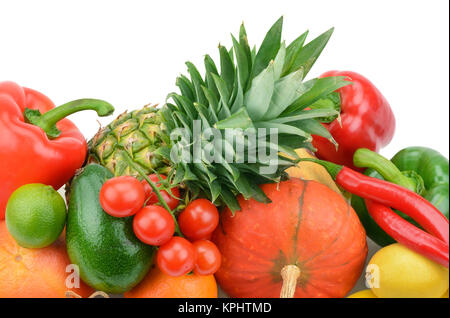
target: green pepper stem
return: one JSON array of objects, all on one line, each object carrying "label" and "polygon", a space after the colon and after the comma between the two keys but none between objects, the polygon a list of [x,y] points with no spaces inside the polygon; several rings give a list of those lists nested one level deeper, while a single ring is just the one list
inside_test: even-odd
[{"label": "green pepper stem", "polygon": [[371,168],[375,170],[382,175],[385,180],[396,184],[404,187],[412,191],[416,192],[416,183],[402,173],[391,161],[379,154],[375,152],[365,148],[359,148],[354,154],[353,160],[356,167],[365,168]]},{"label": "green pepper stem", "polygon": [[133,169],[137,171],[140,176],[148,183],[154,192],[157,196],[159,201],[168,212],[170,213],[174,220],[175,224],[175,231],[179,236],[184,237],[180,229],[175,215],[166,202],[162,196],[159,189],[158,188],[151,180],[147,175],[144,170],[135,163],[124,149],[122,152],[124,157],[127,162]]},{"label": "green pepper stem", "polygon": [[50,138],[55,138],[59,136],[60,132],[55,126],[57,122],[74,113],[85,110],[95,110],[99,116],[107,116],[113,113],[114,107],[109,103],[105,101],[96,99],[78,99],[54,108],[41,115],[38,110],[25,109],[24,116],[27,121],[28,122],[42,128]]}]

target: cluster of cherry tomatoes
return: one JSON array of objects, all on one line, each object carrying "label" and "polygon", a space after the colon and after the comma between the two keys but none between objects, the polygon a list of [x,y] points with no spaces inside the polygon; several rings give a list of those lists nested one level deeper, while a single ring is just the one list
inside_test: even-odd
[{"label": "cluster of cherry tomatoes", "polygon": [[[178,187],[169,188],[170,195],[166,190],[160,189],[162,180],[166,180],[167,176],[152,174],[147,177],[157,186],[160,194],[171,211],[159,205],[159,198],[147,181],[142,181],[130,176],[123,176],[111,178],[105,182],[100,191],[100,203],[105,212],[114,217],[126,217],[133,216],[133,229],[136,236],[143,242],[150,245],[159,247],[156,258],[157,265],[165,273],[172,276],[182,276],[192,271],[200,275],[212,275],[219,269],[221,262],[221,255],[216,245],[208,239],[219,223],[219,214],[215,205],[207,199],[197,199],[189,203],[178,216],[178,220],[172,212],[179,204],[180,191]],[[183,236],[175,236],[177,225]]]}]

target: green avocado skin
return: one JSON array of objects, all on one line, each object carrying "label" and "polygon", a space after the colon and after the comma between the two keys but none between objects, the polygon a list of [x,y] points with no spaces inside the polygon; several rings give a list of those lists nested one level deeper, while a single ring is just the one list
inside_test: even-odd
[{"label": "green avocado skin", "polygon": [[74,179],[71,185],[66,232],[66,239],[68,255],[72,263],[78,265],[81,279],[93,288],[109,293],[122,293],[131,289],[143,279],[153,262],[154,248],[139,241],[134,234],[132,226],[132,217],[118,218],[108,215],[102,208],[99,201],[99,193],[104,182],[113,176],[111,172],[102,166],[95,164],[88,164]]}]

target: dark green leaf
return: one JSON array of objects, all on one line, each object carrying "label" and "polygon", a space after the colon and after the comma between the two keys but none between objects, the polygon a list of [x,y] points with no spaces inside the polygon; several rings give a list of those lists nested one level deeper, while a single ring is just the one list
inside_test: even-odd
[{"label": "dark green leaf", "polygon": [[282,72],[283,66],[285,62],[286,52],[285,42],[283,41],[274,60],[274,80],[279,80]]},{"label": "dark green leaf", "polygon": [[243,107],[244,96],[243,93],[243,89],[239,77],[237,80],[237,85],[235,86],[236,90],[236,95],[235,97],[232,105],[230,110],[232,114],[233,113],[237,112],[241,107]]},{"label": "dark green leaf", "polygon": [[181,75],[177,78],[176,83],[176,84],[180,89],[181,94],[190,100],[194,100],[195,96],[194,89],[191,83],[188,78],[183,75]]},{"label": "dark green leaf", "polygon": [[236,57],[237,65],[237,69],[240,81],[242,83],[243,87],[245,87],[249,76],[248,60],[247,55],[245,51],[233,36],[232,35],[233,46]]},{"label": "dark green leaf", "polygon": [[198,178],[192,171],[187,164],[183,163],[182,163],[185,174],[184,176],[184,180],[189,181],[196,181],[200,180]]},{"label": "dark green leaf", "polygon": [[202,104],[206,104],[207,102],[206,98],[201,87],[206,85],[203,80],[200,74],[196,68],[192,63],[188,62],[186,62],[191,79],[194,86],[195,93],[196,97],[196,101]]},{"label": "dark green leaf", "polygon": [[216,87],[213,79],[211,75],[211,73],[218,75],[219,74],[216,66],[214,62],[210,56],[209,55],[205,55],[204,61],[206,73],[205,78],[206,83],[209,90],[210,90],[217,96],[219,95],[218,91]]},{"label": "dark green leaf", "polygon": [[245,176],[246,175],[241,174],[241,176],[235,181],[235,185],[238,191],[242,194],[245,199],[249,199],[253,197],[253,196],[257,194],[254,188],[251,187],[249,182]]},{"label": "dark green leaf", "polygon": [[224,187],[221,190],[220,197],[227,206],[231,211],[233,215],[234,215],[236,211],[240,211],[241,209],[237,199],[236,198],[236,197],[231,191]]},{"label": "dark green leaf", "polygon": [[248,70],[251,70],[252,66],[252,55],[248,42],[248,40],[246,32],[244,25],[244,23],[242,23],[240,28],[239,37],[239,41],[240,45],[245,53],[247,57],[248,65]]},{"label": "dark green leaf", "polygon": [[336,110],[332,109],[324,108],[324,109],[301,110],[298,114],[292,113],[290,113],[289,116],[276,118],[277,119],[272,119],[271,122],[276,123],[285,123],[297,121],[307,119],[325,117],[336,116],[339,114]]},{"label": "dark green leaf", "polygon": [[215,124],[214,127],[218,129],[234,128],[238,128],[245,129],[251,127],[252,127],[252,121],[249,116],[246,109],[242,107],[239,111],[233,114],[227,118],[220,121]]},{"label": "dark green leaf", "polygon": [[210,121],[208,117],[209,111],[207,107],[199,103],[194,103],[195,106],[198,111],[200,117],[202,121],[202,126],[203,124],[202,130],[209,128],[210,128],[215,124],[211,121]]},{"label": "dark green leaf", "polygon": [[194,106],[191,101],[187,97],[173,93],[172,93],[168,95],[168,98],[172,98],[175,102],[181,111],[182,111],[189,117],[191,121],[197,119],[196,113],[197,113]]},{"label": "dark green leaf", "polygon": [[306,31],[296,39],[287,47],[286,52],[285,64],[282,72],[283,76],[287,75],[289,72],[289,70],[294,62],[303,46],[303,45],[308,34],[308,31]]},{"label": "dark green leaf", "polygon": [[217,179],[217,176],[208,169],[204,163],[193,163],[194,168],[201,172],[201,173],[197,173],[197,175],[201,175],[202,173],[208,177],[207,178],[206,181],[211,182],[212,182]]},{"label": "dark green leaf", "polygon": [[315,119],[305,119],[307,120],[302,120],[298,122],[296,122],[290,123],[301,129],[313,135],[318,135],[328,139],[331,142],[336,145],[337,145],[336,141],[334,139],[327,129],[318,121]]},{"label": "dark green leaf", "polygon": [[[228,92],[231,92],[233,89],[233,85],[235,76],[235,72],[234,65],[230,57],[230,55],[225,47],[219,45],[220,60],[221,68],[221,77],[225,83],[227,88]],[[228,102],[228,99],[225,101]]]},{"label": "dark green leaf", "polygon": [[268,122],[254,122],[254,126],[257,128],[262,128],[271,129],[269,128],[277,129],[279,134],[287,134],[296,135],[307,138],[310,138],[310,135],[304,130],[300,129],[300,128],[293,125],[289,125],[276,123]]},{"label": "dark green leaf", "polygon": [[177,117],[180,122],[189,134],[191,134],[192,124],[192,120],[189,120],[186,115],[181,112],[174,112],[174,116]]},{"label": "dark green leaf", "polygon": [[270,29],[266,35],[256,55],[251,78],[255,77],[262,71],[266,68],[270,61],[274,59],[280,47],[281,40],[281,36],[283,21],[283,17],[280,17]]},{"label": "dark green leaf", "polygon": [[227,87],[227,85],[225,81],[220,77],[214,74],[212,74],[212,76],[213,78],[220,95],[221,99],[224,103],[228,105],[228,103],[230,96],[230,91]]},{"label": "dark green leaf", "polygon": [[214,113],[217,113],[218,111],[219,105],[219,101],[218,101],[216,96],[211,90],[206,87],[202,86],[203,91],[205,96],[208,101],[210,106],[211,106]]},{"label": "dark green leaf", "polygon": [[252,197],[254,199],[259,202],[263,203],[268,204],[272,202],[262,190],[258,186],[254,181],[253,183],[253,177],[252,180],[249,184],[249,185],[252,189],[253,192]]},{"label": "dark green leaf", "polygon": [[305,88],[302,82],[302,72],[303,71],[299,70],[286,76],[275,82],[274,89],[271,99],[269,107],[266,113],[264,114],[263,119],[266,120],[279,117],[279,115],[285,111],[289,106],[293,102],[301,96],[304,92]]},{"label": "dark green leaf", "polygon": [[221,188],[222,188],[219,181],[218,180],[214,180],[216,181],[211,182],[209,186],[211,195],[211,201],[214,203],[217,199],[219,196],[221,192]]},{"label": "dark green leaf", "polygon": [[311,105],[309,105],[309,108],[315,110],[331,110],[329,111],[335,110],[334,115],[331,111],[329,115],[322,115],[324,116],[318,119],[321,123],[329,123],[333,121],[338,118],[341,110],[341,100],[339,92],[334,91],[326,97],[318,100]]},{"label": "dark green leaf", "polygon": [[287,114],[295,111],[303,109],[311,105],[320,99],[325,98],[334,91],[344,86],[351,84],[351,82],[345,80],[345,77],[342,76],[338,77],[327,77],[315,79],[309,82],[314,84],[311,88],[301,96],[290,106],[286,110],[283,114]]},{"label": "dark green leaf", "polygon": [[290,73],[299,69],[302,68],[304,73],[304,78],[306,76],[326,45],[334,30],[334,28],[332,28],[327,31],[316,38],[304,46],[297,55],[296,59],[294,61],[288,71]]},{"label": "dark green leaf", "polygon": [[266,113],[269,107],[271,99],[273,94],[274,88],[274,66],[271,62],[268,67],[262,71],[259,75],[254,78],[251,84],[251,87],[245,95],[244,98],[244,103],[247,108],[248,113],[252,120],[258,120],[262,118]]}]

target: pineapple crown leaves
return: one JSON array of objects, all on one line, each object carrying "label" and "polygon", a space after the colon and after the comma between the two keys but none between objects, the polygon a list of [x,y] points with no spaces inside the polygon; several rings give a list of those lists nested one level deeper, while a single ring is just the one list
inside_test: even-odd
[{"label": "pineapple crown leaves", "polygon": [[[274,149],[291,156],[293,161],[280,154],[276,171],[269,173],[261,172],[261,168],[270,164],[258,157],[251,163],[204,162],[191,163],[181,162],[176,165],[176,181],[186,183],[189,189],[195,193],[202,193],[219,205],[225,204],[233,211],[240,209],[235,195],[242,194],[245,199],[253,198],[261,202],[271,202],[255,184],[280,181],[286,168],[294,164],[298,157],[294,149],[304,147],[314,150],[311,144],[313,134],[322,136],[334,142],[333,136],[321,125],[321,121],[333,119],[339,116],[338,110],[340,102],[335,90],[351,83],[340,77],[315,78],[304,82],[304,79],[324,48],[333,32],[332,28],[311,41],[305,44],[308,31],[303,33],[288,45],[281,39],[283,16],[269,30],[259,48],[249,46],[245,27],[242,23],[237,37],[231,35],[232,45],[231,50],[219,44],[219,61],[217,65],[209,55],[204,56],[204,78],[191,62],[186,62],[189,77],[181,74],[175,82],[181,93],[170,93],[162,110],[162,119],[169,133],[178,128],[184,128],[191,137],[194,133],[193,121],[200,120],[203,128],[216,128],[222,132],[222,143],[226,153],[236,159],[237,155],[225,139],[223,131],[228,128],[252,129],[265,128],[278,130],[278,144],[264,143],[267,150]],[[246,155],[250,156],[254,147],[246,140],[244,147]],[[200,140],[202,152],[208,145],[208,140]]]}]

